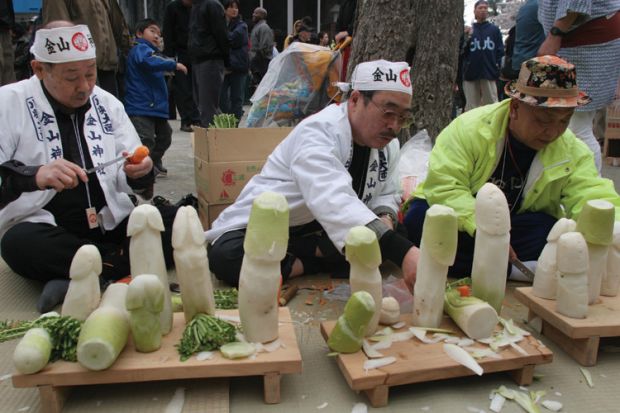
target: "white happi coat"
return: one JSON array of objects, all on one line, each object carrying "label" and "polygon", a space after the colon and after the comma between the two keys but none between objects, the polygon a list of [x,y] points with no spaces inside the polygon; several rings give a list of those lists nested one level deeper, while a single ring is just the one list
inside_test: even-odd
[{"label": "white happi coat", "polygon": [[241,192],[235,203],[224,210],[206,233],[207,242],[212,242],[227,231],[246,228],[253,200],[262,192],[271,191],[283,194],[289,203],[290,211],[290,227],[306,224],[316,219],[324,229],[338,250],[342,251],[347,233],[354,226],[365,225],[378,217],[373,211],[380,207],[387,207],[394,212],[398,210],[398,198],[397,167],[399,152],[399,142],[395,139],[382,150],[371,149],[368,170],[361,201],[352,187],[352,178],[347,169],[351,163],[353,151],[352,131],[347,114],[347,102],[340,105],[331,105],[320,112],[302,121],[275,149],[269,157],[260,174],[254,176]]},{"label": "white happi coat", "polygon": [[[29,79],[0,88],[0,164],[13,159],[28,165],[43,165],[63,157],[63,149],[57,122],[52,108],[44,93],[39,79],[35,75]],[[83,128],[89,152],[84,156],[90,156],[94,166],[120,156],[122,151],[132,152],[140,144],[140,140],[121,103],[112,95],[96,85],[90,97],[91,108],[86,112]],[[107,204],[99,213],[100,223],[106,231],[114,228],[133,210],[133,205],[128,195],[132,190],[127,183],[126,176],[122,169],[123,162],[108,167],[97,173]],[[0,237],[12,226],[21,222],[35,222],[55,224],[55,220],[51,213],[42,208],[58,193],[52,189],[21,193],[20,197],[0,210]]]}]

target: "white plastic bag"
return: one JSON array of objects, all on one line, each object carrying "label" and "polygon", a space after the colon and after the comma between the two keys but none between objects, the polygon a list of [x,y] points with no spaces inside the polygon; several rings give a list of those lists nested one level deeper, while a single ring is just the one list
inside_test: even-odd
[{"label": "white plastic bag", "polygon": [[432,146],[432,142],[427,131],[423,129],[410,138],[403,146],[400,151],[400,158],[398,167],[399,175],[399,182],[401,183],[402,197],[403,202],[407,200],[413,193],[417,185],[425,179],[427,174],[429,157]]}]

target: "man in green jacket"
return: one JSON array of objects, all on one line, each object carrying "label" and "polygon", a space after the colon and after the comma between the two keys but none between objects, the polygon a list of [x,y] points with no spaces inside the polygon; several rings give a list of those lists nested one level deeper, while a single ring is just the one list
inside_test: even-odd
[{"label": "man in green jacket", "polygon": [[537,260],[546,242],[547,235],[556,220],[562,217],[576,218],[585,202],[594,199],[604,199],[616,205],[616,215],[620,220],[620,199],[610,180],[599,177],[590,149],[567,128],[575,107],[589,103],[589,97],[577,89],[575,67],[556,56],[540,56],[524,62],[518,79],[508,84],[505,91],[510,98],[498,103],[481,107],[461,115],[441,132],[431,153],[427,178],[416,190],[405,218],[410,240],[419,246],[425,214],[430,205],[440,204],[452,207],[458,215],[459,233],[456,262],[449,273],[452,277],[470,276],[473,256],[475,227],[475,195],[486,182],[491,182],[498,186],[506,195],[511,215],[511,256],[526,261]]}]

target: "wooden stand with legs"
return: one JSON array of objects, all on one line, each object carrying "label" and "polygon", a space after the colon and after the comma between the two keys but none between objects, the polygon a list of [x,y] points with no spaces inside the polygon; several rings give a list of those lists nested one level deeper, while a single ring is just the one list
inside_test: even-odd
[{"label": "wooden stand with legs", "polygon": [[588,307],[588,316],[584,319],[576,319],[564,316],[555,311],[555,300],[542,299],[533,295],[531,287],[522,287],[515,289],[515,297],[528,307],[528,321],[538,317],[542,318],[542,334],[549,338],[583,366],[592,366],[596,364],[600,340],[601,337],[620,337],[620,296],[614,297],[599,297],[598,302]]}]

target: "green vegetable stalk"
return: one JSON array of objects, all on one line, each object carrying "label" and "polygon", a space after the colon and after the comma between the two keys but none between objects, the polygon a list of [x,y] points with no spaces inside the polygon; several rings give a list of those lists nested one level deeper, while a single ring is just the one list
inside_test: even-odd
[{"label": "green vegetable stalk", "polygon": [[214,116],[212,123],[209,124],[209,128],[236,128],[239,121],[235,115],[222,113]]},{"label": "green vegetable stalk", "polygon": [[186,326],[181,339],[180,343],[176,345],[181,361],[185,361],[193,354],[202,351],[209,351],[214,350],[227,343],[235,341],[236,328],[231,324],[214,316],[198,313],[194,317]]}]

